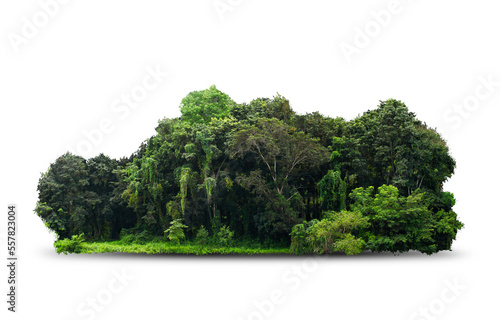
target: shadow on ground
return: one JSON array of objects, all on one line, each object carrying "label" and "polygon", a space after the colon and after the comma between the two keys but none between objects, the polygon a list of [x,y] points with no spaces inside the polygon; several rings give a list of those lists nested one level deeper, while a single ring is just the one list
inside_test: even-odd
[{"label": "shadow on ground", "polygon": [[[111,253],[103,253],[58,255],[61,260],[65,259],[76,260],[97,260],[106,261],[111,260],[115,261],[120,260],[155,260],[162,259],[179,261],[184,260],[200,261],[243,260],[302,260],[306,258],[316,258],[330,260],[369,260],[373,261],[394,259],[395,260],[422,260],[426,259],[433,260],[442,260],[457,259],[463,257],[464,253],[457,251],[444,251],[431,255],[423,254],[416,251],[412,251],[398,254],[394,254],[389,252],[377,253],[366,251],[356,255],[348,256],[343,253],[337,253],[321,255],[308,254],[306,255],[280,254],[257,254],[253,255],[221,254],[198,255],[190,254],[156,254],[134,253],[123,253],[119,252]],[[49,249],[47,254],[58,256],[53,249]]]}]

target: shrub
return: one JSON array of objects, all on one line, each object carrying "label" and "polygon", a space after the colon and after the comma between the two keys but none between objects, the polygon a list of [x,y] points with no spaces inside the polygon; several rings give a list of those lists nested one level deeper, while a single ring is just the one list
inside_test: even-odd
[{"label": "shrub", "polygon": [[336,251],[344,251],[346,255],[355,255],[360,253],[364,250],[363,249],[365,243],[364,240],[359,238],[355,238],[352,234],[349,233],[344,236],[341,240],[339,240],[335,243],[335,247]]},{"label": "shrub", "polygon": [[327,217],[321,221],[315,220],[294,226],[290,234],[292,243],[290,249],[292,253],[300,254],[313,252],[321,254],[328,253],[332,253],[336,251],[344,251],[347,255],[358,254],[363,250],[365,243],[361,238],[356,238],[351,232],[362,230],[369,226],[368,217],[363,217],[360,211],[349,211],[343,210],[339,212],[330,211],[323,214]]},{"label": "shrub", "polygon": [[175,241],[179,246],[181,240],[185,238],[185,234],[184,233],[183,228],[187,228],[187,226],[181,223],[181,219],[176,219],[172,221],[171,220],[170,225],[172,226],[163,232],[168,233],[168,236],[167,236],[170,241]]},{"label": "shrub", "polygon": [[313,248],[307,240],[311,233],[311,229],[315,224],[319,222],[316,218],[308,222],[304,221],[302,224],[298,224],[293,227],[290,234],[291,238],[291,242],[290,251],[296,254],[302,254],[312,252]]},{"label": "shrub", "polygon": [[234,233],[235,232],[230,231],[230,228],[226,226],[222,226],[217,234],[218,242],[220,245],[224,246],[229,245],[233,237]]},{"label": "shrub", "polygon": [[149,242],[154,239],[153,238],[146,229],[138,233],[133,233],[138,231],[135,229],[122,229],[121,233],[120,234],[120,241],[123,243],[129,244],[133,243],[142,244]]},{"label": "shrub", "polygon": [[196,242],[202,245],[205,245],[208,241],[209,234],[206,228],[202,225],[198,231],[196,235]]},{"label": "shrub", "polygon": [[54,245],[58,254],[63,253],[65,254],[70,253],[81,253],[83,246],[81,245],[85,242],[84,235],[83,233],[79,235],[73,235],[70,240],[69,238],[68,238],[61,240],[55,242]]}]

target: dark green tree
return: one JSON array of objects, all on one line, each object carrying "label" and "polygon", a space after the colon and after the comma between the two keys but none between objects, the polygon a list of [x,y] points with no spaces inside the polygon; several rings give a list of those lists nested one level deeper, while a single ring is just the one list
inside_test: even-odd
[{"label": "dark green tree", "polygon": [[55,232],[60,239],[69,237],[72,235],[77,235],[82,232],[92,231],[85,222],[88,214],[86,203],[87,187],[89,183],[86,168],[86,162],[84,158],[74,155],[70,153],[66,153],[57,159],[41,177],[38,184],[39,199],[35,211],[40,218],[45,222],[46,226]]}]

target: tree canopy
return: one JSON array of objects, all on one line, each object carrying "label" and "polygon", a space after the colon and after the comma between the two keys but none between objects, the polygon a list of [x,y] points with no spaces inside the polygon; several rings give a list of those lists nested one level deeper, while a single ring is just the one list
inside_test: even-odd
[{"label": "tree canopy", "polygon": [[430,254],[442,250],[450,250],[457,233],[463,226],[452,208],[455,202],[453,194],[443,190],[443,183],[453,175],[455,164],[446,143],[438,133],[421,121],[400,101],[391,99],[380,102],[379,106],[349,121],[342,118],[332,118],[316,112],[300,115],[293,111],[288,100],[279,94],[272,98],[259,98],[247,103],[237,103],[214,86],[204,90],[191,92],[180,103],[181,117],[159,120],[155,135],[146,140],[131,157],[114,160],[102,154],[90,159],[67,153],[59,157],[41,176],[38,184],[39,198],[35,212],[61,240],[84,234],[86,240],[113,240],[135,235],[149,239],[156,237],[176,242],[215,237],[218,243],[225,246],[236,241],[271,243],[287,246],[295,253],[329,253],[337,251],[353,254],[366,250],[399,252],[415,250]]}]

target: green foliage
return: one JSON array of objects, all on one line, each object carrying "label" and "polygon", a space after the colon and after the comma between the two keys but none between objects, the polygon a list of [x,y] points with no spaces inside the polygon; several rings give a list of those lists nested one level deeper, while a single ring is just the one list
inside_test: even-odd
[{"label": "green foliage", "polygon": [[[354,201],[350,208],[353,211],[325,212],[326,218],[320,221],[315,220],[294,226],[291,235],[292,241],[291,252],[300,254],[305,252],[326,253],[337,251],[343,251],[347,254],[356,254],[365,249],[377,252],[387,251],[392,252],[402,252],[413,250],[428,254],[434,253],[440,250],[450,250],[457,233],[463,226],[453,211],[446,211],[442,209],[435,213],[429,209],[428,197],[427,193],[417,190],[408,197],[400,196],[397,187],[382,185],[374,194],[374,188],[357,188],[349,195]],[[446,201],[451,201],[448,194],[444,194]]]},{"label": "green foliage", "polygon": [[360,188],[354,190],[350,195],[354,202],[351,208],[362,210],[363,214],[370,218],[371,228],[367,234],[367,248],[373,251],[405,252],[411,250],[415,250],[429,254],[442,250],[451,250],[451,241],[455,239],[456,232],[464,226],[457,218],[456,214],[452,211],[447,212],[443,210],[434,213],[430,208],[428,201],[428,193],[418,190],[407,197],[400,196],[397,187],[384,185],[379,188],[377,193],[373,196],[373,188],[364,189]]},{"label": "green foliage", "polygon": [[259,166],[247,174],[240,174],[237,179],[243,188],[258,195],[260,201],[265,210],[260,211],[255,220],[260,233],[273,238],[286,236],[290,233],[292,226],[298,222],[298,209],[302,209],[303,204],[301,195],[295,186],[290,185],[290,181],[298,180],[300,173],[299,168],[306,171],[310,168],[324,164],[327,160],[327,150],[318,143],[318,139],[313,138],[302,132],[297,132],[278,119],[256,119],[256,125],[246,126],[236,132],[231,142],[230,154],[232,159],[252,157],[256,160]]},{"label": "green foliage", "polygon": [[225,117],[229,115],[231,107],[234,103],[227,94],[225,94],[218,90],[215,86],[211,86],[209,89],[201,91],[196,91],[192,92],[182,100],[180,108],[183,120],[192,123],[208,123],[214,117]]},{"label": "green foliage", "polygon": [[320,221],[314,220],[293,226],[291,235],[292,239],[291,252],[293,253],[300,254],[313,252],[322,254],[327,253],[332,253],[336,251],[343,251],[349,255],[360,253],[364,247],[364,240],[356,237],[351,233],[357,233],[369,226],[368,217],[364,217],[361,213],[357,211],[353,212],[344,210],[339,212],[330,211],[325,213],[326,218]]},{"label": "green foliage", "polygon": [[355,180],[358,187],[364,187],[373,186],[377,188],[383,184],[396,186],[402,195],[408,196],[417,189],[427,189],[437,193],[441,191],[443,183],[454,173],[455,160],[450,156],[445,142],[434,129],[429,128],[415,117],[401,101],[390,99],[381,102],[377,109],[366,112],[361,116],[349,122],[338,139],[334,140],[333,147],[337,152],[335,162],[343,173]]},{"label": "green foliage", "polygon": [[234,232],[230,230],[230,228],[226,226],[222,226],[217,234],[217,239],[218,243],[222,246],[228,246],[231,242],[234,235]]},{"label": "green foliage", "polygon": [[306,241],[309,242],[313,252],[322,254],[323,253],[331,253],[337,251],[345,251],[346,254],[356,254],[362,251],[363,247],[363,240],[354,237],[351,233],[368,227],[368,217],[363,217],[360,212],[344,211],[338,212],[331,212],[327,213],[327,218],[320,221],[312,227]]},{"label": "green foliage", "polygon": [[85,243],[84,235],[83,233],[81,234],[72,236],[71,239],[68,238],[56,241],[54,245],[58,254],[62,253],[66,254],[71,253],[81,253],[83,248],[84,243]]},{"label": "green foliage", "polygon": [[83,245],[81,253],[105,253],[120,252],[131,253],[162,254],[170,254],[211,255],[278,255],[289,254],[289,249],[275,246],[267,248],[253,245],[249,247],[244,244],[238,246],[226,247],[215,246],[186,243],[178,245],[171,242],[151,242],[144,244],[125,244],[119,241],[113,241],[111,242],[101,242],[83,243]]},{"label": "green foliage", "polygon": [[315,219],[310,221],[305,221],[301,224],[298,224],[292,227],[292,230],[290,234],[291,238],[291,244],[290,249],[291,253],[300,254],[308,253],[315,251],[308,239],[311,233],[313,226],[319,222],[319,221]]},{"label": "green foliage", "polygon": [[[85,233],[88,241],[117,242],[128,250],[182,252],[231,252],[230,244],[240,241],[243,248],[286,247],[295,254],[343,252],[353,255],[363,250],[400,252],[415,250],[428,253],[449,249],[463,225],[452,208],[456,202],[453,194],[442,190],[443,183],[453,174],[455,163],[445,142],[436,131],[417,119],[402,102],[392,99],[380,102],[379,107],[349,121],[324,116],[316,112],[300,115],[293,111],[288,100],[279,94],[272,98],[259,98],[246,103],[238,104],[213,86],[206,90],[191,92],[181,102],[181,117],[159,120],[155,135],[142,143],[135,153],[128,157],[116,160],[103,155],[87,159],[67,153],[56,159],[41,176],[38,185],[39,198],[34,211],[59,240]],[[180,246],[184,243],[197,242],[194,247]],[[204,226],[210,226],[210,237]],[[91,247],[101,251],[97,243]],[[168,237],[171,241],[159,245]]]},{"label": "green foliage", "polygon": [[189,178],[191,173],[191,169],[188,167],[183,167],[181,170],[180,181],[179,179],[180,185],[181,205],[182,212],[183,216],[185,212],[186,202],[187,192],[188,188]]},{"label": "green foliage", "polygon": [[[169,201],[166,205],[167,214],[174,220],[182,218],[181,217],[181,213],[179,209],[179,205],[177,201]],[[182,204],[181,205],[182,207]]]},{"label": "green foliage", "polygon": [[436,239],[437,245],[436,250],[451,250],[451,245],[453,240],[455,240],[458,231],[464,227],[463,223],[458,220],[455,212],[449,211],[439,210],[435,215],[434,238]]},{"label": "green foliage", "polygon": [[202,225],[198,231],[195,238],[196,242],[202,245],[206,245],[208,243],[209,237],[209,233],[207,229]]},{"label": "green foliage", "polygon": [[323,203],[324,210],[331,210],[338,211],[346,209],[346,182],[342,179],[339,171],[328,170],[328,172],[321,180],[318,184],[319,190],[320,198]]},{"label": "green foliage", "polygon": [[338,251],[343,251],[348,255],[354,255],[358,254],[362,252],[364,247],[364,240],[359,238],[355,238],[352,234],[346,234],[342,239],[338,240],[335,244],[335,249]]},{"label": "green foliage", "polygon": [[181,223],[182,219],[177,219],[170,222],[170,227],[164,232],[166,233],[169,240],[172,241],[177,242],[175,243],[179,244],[181,240],[185,238],[185,235],[183,229],[188,227],[187,226]]},{"label": "green foliage", "polygon": [[45,222],[45,226],[49,229],[55,231],[58,236],[65,231],[66,221],[66,215],[61,207],[57,212],[45,203],[37,202],[35,210],[34,210],[37,215]]},{"label": "green foliage", "polygon": [[149,234],[150,233],[146,230],[128,229],[122,229],[120,235],[120,241],[124,243],[130,243],[143,244],[153,240],[153,236]]}]

